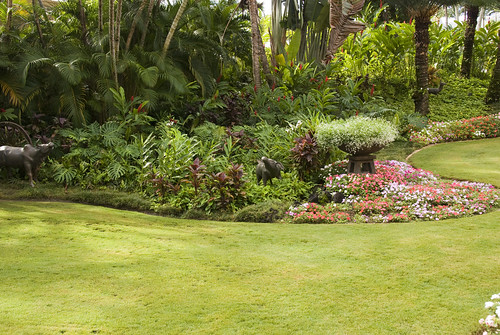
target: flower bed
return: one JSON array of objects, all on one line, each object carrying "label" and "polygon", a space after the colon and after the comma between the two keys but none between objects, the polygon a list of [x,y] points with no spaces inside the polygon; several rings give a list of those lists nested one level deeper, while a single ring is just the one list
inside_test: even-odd
[{"label": "flower bed", "polygon": [[292,208],[287,212],[289,220],[296,223],[337,223],[360,222],[391,222],[417,220],[438,220],[469,215],[482,214],[499,204],[500,192],[492,186],[487,184],[463,181],[451,181],[443,180],[427,171],[414,168],[406,163],[395,161],[376,161],[377,174],[345,174],[347,162],[343,161],[325,167],[325,187],[330,192],[341,192],[346,196],[341,204],[330,203],[325,206],[307,203]]},{"label": "flower bed", "polygon": [[500,135],[500,113],[486,116],[480,116],[474,118],[443,122],[432,122],[425,128],[420,131],[411,133],[410,137],[410,141],[425,145],[437,143],[464,140],[487,138],[492,138]]}]

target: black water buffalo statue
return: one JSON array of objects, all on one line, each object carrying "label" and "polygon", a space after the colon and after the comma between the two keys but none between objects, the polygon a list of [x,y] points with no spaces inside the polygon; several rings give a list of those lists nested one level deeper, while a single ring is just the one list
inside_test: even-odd
[{"label": "black water buffalo statue", "polygon": [[272,186],[272,178],[276,178],[281,179],[281,171],[285,169],[282,164],[275,160],[266,157],[262,157],[258,162],[256,168],[257,180],[257,184],[259,184],[261,178],[265,187],[268,180]]},{"label": "black water buffalo statue", "polygon": [[34,187],[34,178],[36,181],[36,174],[39,167],[43,161],[48,155],[55,145],[51,142],[47,144],[42,144],[37,147],[27,144],[23,147],[0,146],[0,166],[11,167],[20,169],[24,168],[25,172],[29,179],[31,187]]}]

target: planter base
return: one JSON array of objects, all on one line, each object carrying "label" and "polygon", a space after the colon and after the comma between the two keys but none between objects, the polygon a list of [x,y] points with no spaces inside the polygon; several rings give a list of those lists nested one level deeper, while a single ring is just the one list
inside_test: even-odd
[{"label": "planter base", "polygon": [[373,155],[364,155],[362,156],[349,156],[348,169],[348,173],[354,173],[358,174],[369,173],[375,174],[376,172],[374,163],[374,159],[377,157]]}]

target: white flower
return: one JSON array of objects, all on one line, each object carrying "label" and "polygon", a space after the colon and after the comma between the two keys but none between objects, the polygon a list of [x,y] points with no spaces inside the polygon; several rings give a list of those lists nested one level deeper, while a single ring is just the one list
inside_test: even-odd
[{"label": "white flower", "polygon": [[490,308],[494,306],[494,303],[490,301],[485,303],[485,307],[486,309]]},{"label": "white flower", "polygon": [[498,294],[496,294],[492,295],[491,300],[500,299],[500,293]]},{"label": "white flower", "polygon": [[497,325],[495,321],[495,316],[493,315],[488,315],[485,320],[485,324],[490,327],[496,327]]},{"label": "white flower", "polygon": [[497,305],[496,311],[497,312],[495,312],[498,317],[500,318],[500,304],[498,307]]}]

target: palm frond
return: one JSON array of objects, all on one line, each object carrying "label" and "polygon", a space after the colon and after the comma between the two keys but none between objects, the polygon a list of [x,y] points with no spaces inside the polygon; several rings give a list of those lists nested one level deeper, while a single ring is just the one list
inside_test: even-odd
[{"label": "palm frond", "polygon": [[76,126],[80,126],[86,124],[85,101],[85,91],[83,87],[73,87],[69,86],[71,87],[67,87],[60,97],[60,103],[61,109],[65,111],[68,117]]},{"label": "palm frond", "polygon": [[191,71],[199,84],[200,84],[202,91],[202,95],[205,97],[212,94],[215,87],[215,81],[212,75],[212,69],[208,68],[203,61],[196,57],[190,57],[189,61]]},{"label": "palm frond", "polygon": [[40,67],[48,64],[52,64],[53,60],[51,58],[45,57],[42,54],[35,51],[33,54],[29,53],[25,53],[22,58],[20,63],[17,65],[20,70],[20,75],[21,83],[25,86],[29,71],[36,69]]},{"label": "palm frond", "polygon": [[77,85],[81,82],[82,78],[82,73],[80,69],[77,65],[77,64],[76,60],[68,63],[55,63],[54,65],[57,69],[63,78],[71,85]]},{"label": "palm frond", "polygon": [[9,100],[10,103],[14,106],[19,107],[22,105],[24,98],[20,92],[21,92],[21,86],[19,83],[13,82],[8,82],[4,80],[0,79],[0,87],[4,95],[8,96]]}]

